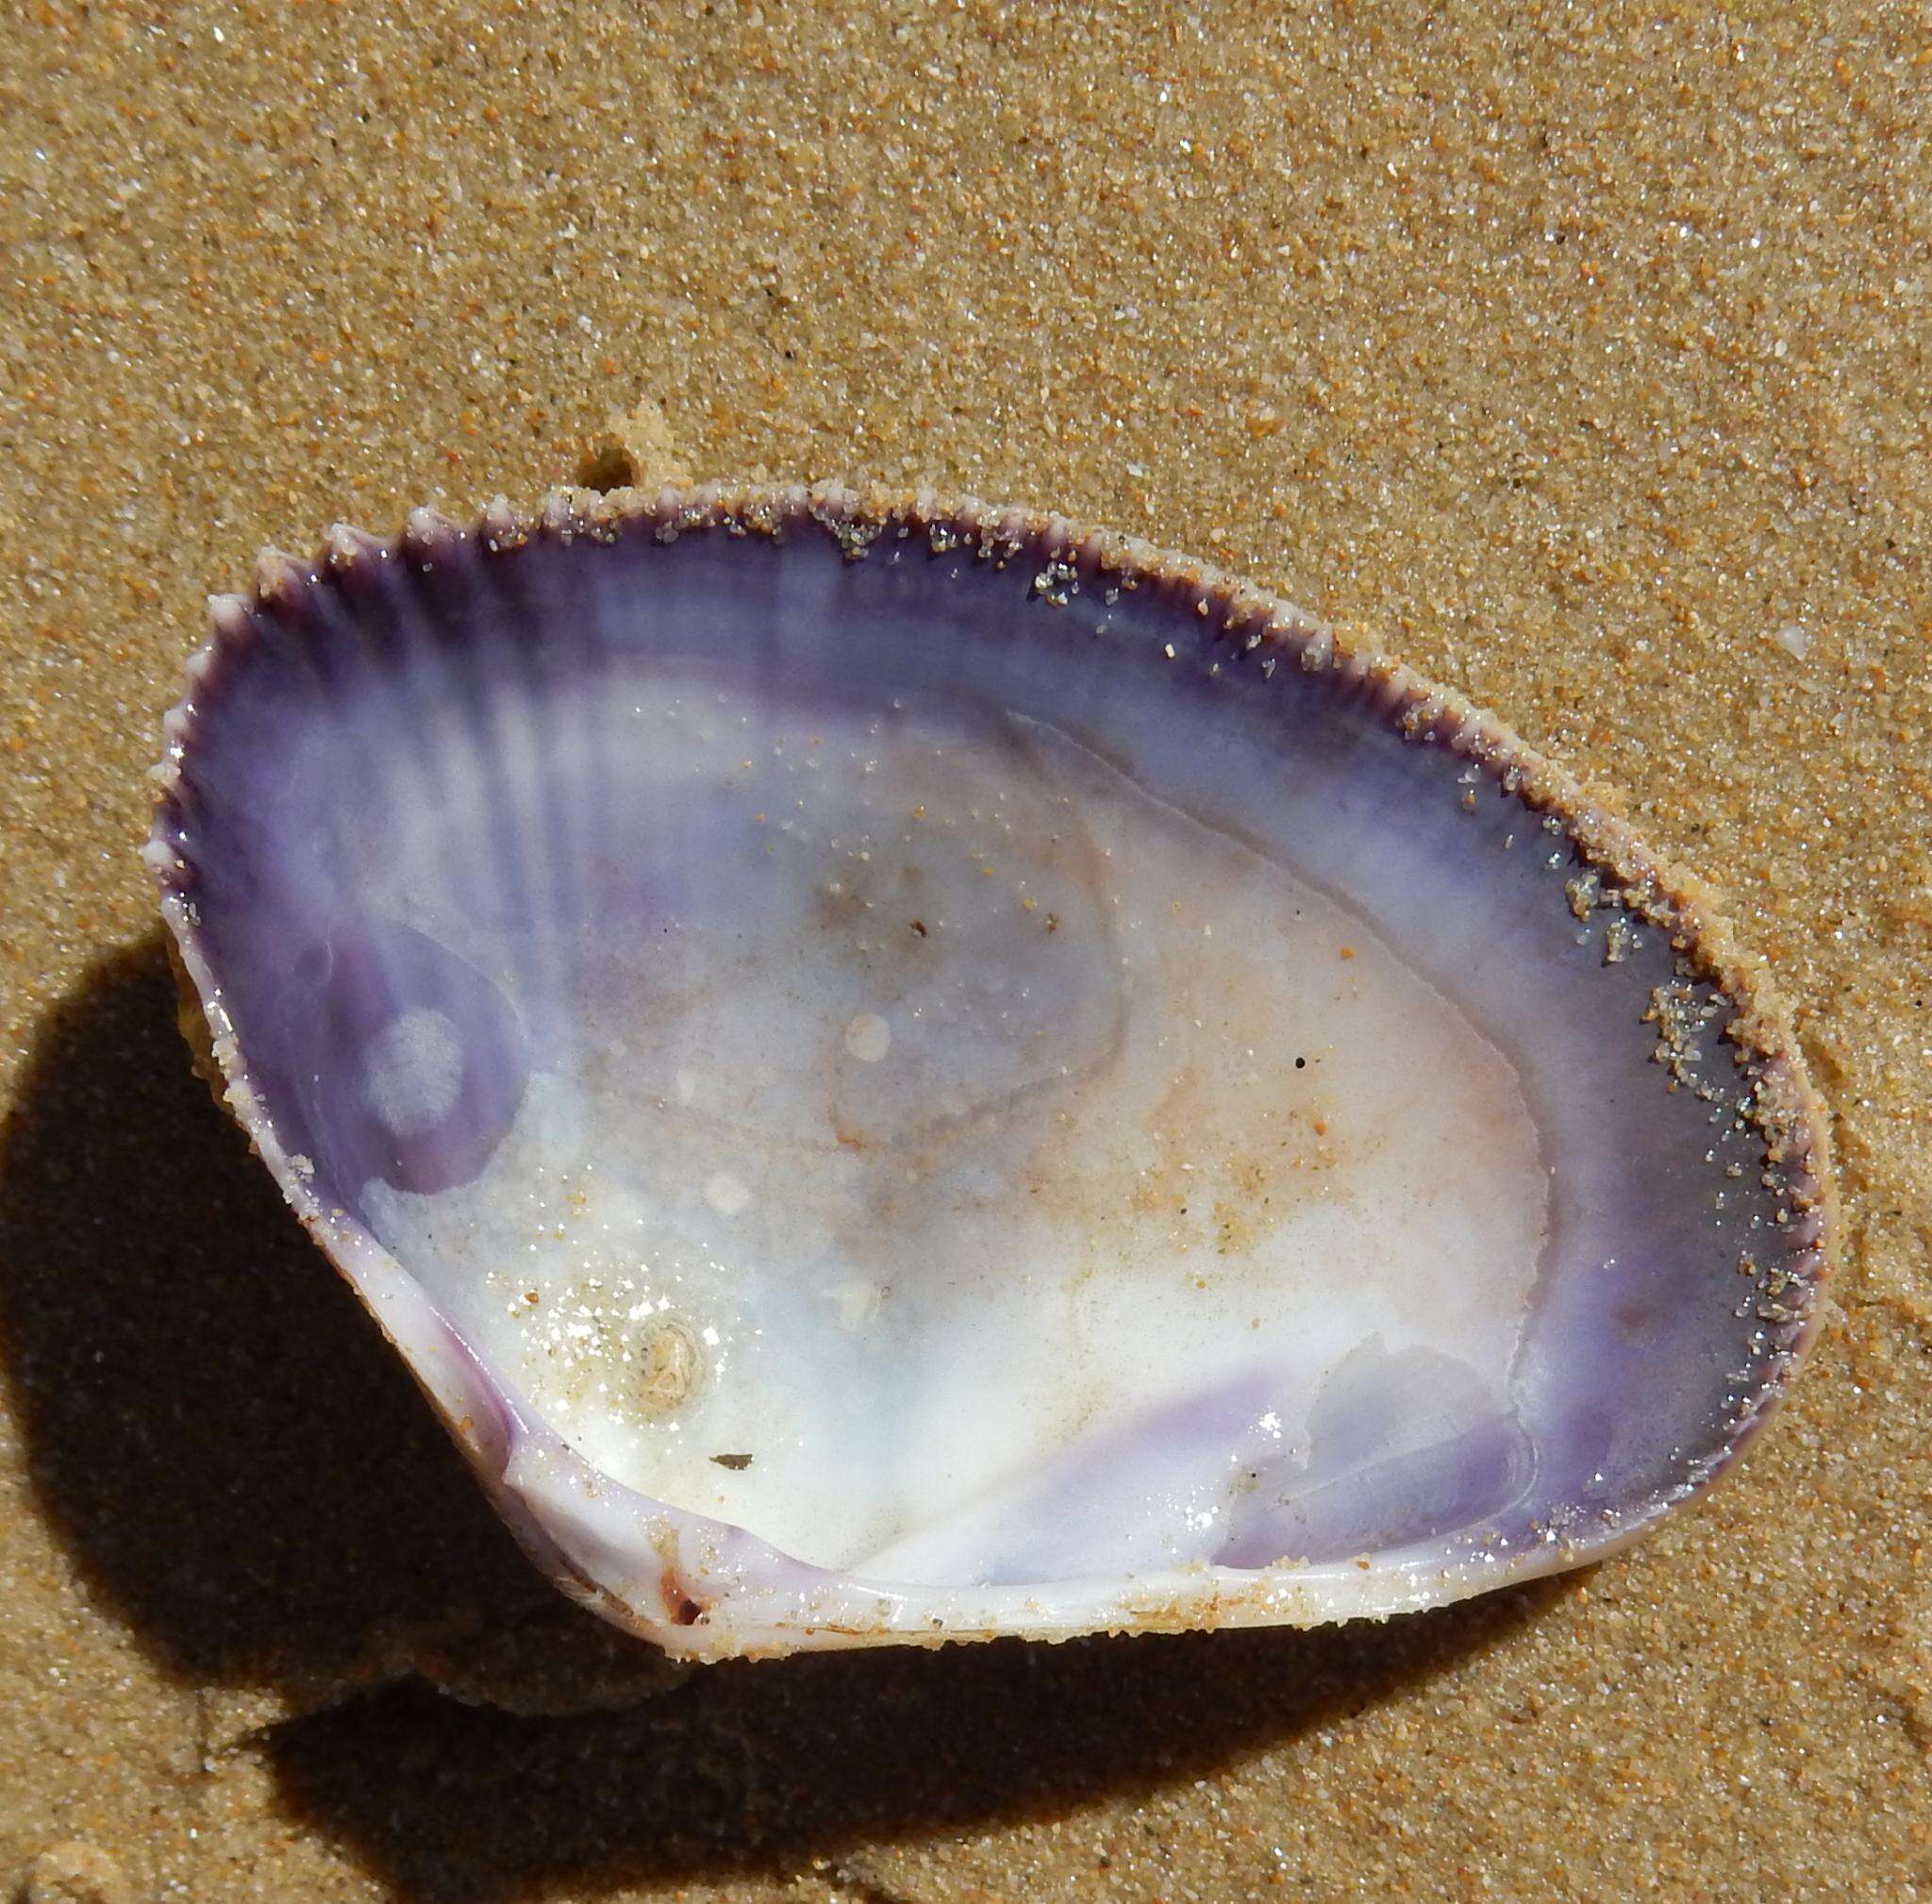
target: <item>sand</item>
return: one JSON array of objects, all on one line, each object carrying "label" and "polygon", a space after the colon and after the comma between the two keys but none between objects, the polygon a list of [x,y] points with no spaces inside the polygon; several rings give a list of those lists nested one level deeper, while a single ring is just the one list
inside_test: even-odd
[{"label": "sand", "polygon": [[[1137,1899],[1932,1896],[1932,33],[1909,9],[1431,8],[1024,8],[971,2],[845,18],[849,8],[9,8],[0,33],[0,1880],[37,1899]],[[241,584],[260,543],[308,549],[336,517],[392,529],[408,506],[533,497],[634,406],[648,459],[701,476],[885,478],[1048,506],[1212,557],[1474,694],[1607,793],[1665,850],[1712,879],[1788,994],[1835,1123],[1845,1201],[1844,1260],[1812,1365],[1738,1477],[1633,1553],[1585,1574],[1385,1627],[808,1660],[678,1679],[556,1602],[503,1538],[410,1390],[186,1066],[138,843],[158,727],[209,590]]]}]

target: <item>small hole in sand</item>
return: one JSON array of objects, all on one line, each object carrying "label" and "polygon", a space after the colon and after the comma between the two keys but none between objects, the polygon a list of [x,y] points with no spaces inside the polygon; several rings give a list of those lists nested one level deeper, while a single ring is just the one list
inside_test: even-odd
[{"label": "small hole in sand", "polygon": [[598,444],[586,454],[579,466],[578,480],[580,486],[604,493],[619,489],[636,487],[638,475],[636,465],[629,453],[615,441],[607,441]]}]

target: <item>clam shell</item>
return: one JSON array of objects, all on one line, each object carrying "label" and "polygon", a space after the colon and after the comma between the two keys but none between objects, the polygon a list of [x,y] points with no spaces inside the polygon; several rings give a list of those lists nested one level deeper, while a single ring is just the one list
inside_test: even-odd
[{"label": "clam shell", "polygon": [[210,1070],[292,1208],[382,1325],[532,1557],[568,1594],[675,1653],[699,1659],[882,1643],[1325,1621],[1430,1606],[1605,1556],[1707,1485],[1739,1454],[1788,1384],[1810,1332],[1832,1217],[1824,1130],[1785,1018],[1704,894],[1496,720],[1201,564],[1053,518],[932,498],[872,503],[840,490],[559,493],[532,519],[496,505],[470,528],[419,511],[392,543],[338,529],[313,562],[266,556],[252,596],[221,598],[168,734],[148,849]]}]

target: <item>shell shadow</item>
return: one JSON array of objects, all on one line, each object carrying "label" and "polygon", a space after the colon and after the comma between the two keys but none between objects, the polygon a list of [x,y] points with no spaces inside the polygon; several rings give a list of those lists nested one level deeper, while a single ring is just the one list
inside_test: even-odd
[{"label": "shell shadow", "polygon": [[438,1673],[453,1650],[489,1656],[507,1633],[578,1652],[608,1679],[613,1649],[636,1656],[638,1686],[651,1684],[658,1656],[561,1603],[515,1549],[389,1350],[189,1067],[174,1024],[174,988],[158,932],[105,958],[43,1018],[0,1141],[0,1378],[24,1428],[36,1499],[94,1593],[167,1671],[197,1684],[267,1690],[287,1718],[254,1735],[289,1819],[338,1841],[399,1897],[523,1904],[567,1881],[590,1890],[796,1867],[812,1857],[1003,1819],[1050,1817],[1106,1795],[1152,1791],[1348,1715],[1507,1638],[1563,1595],[1564,1582],[1541,1582],[1383,1626],[860,1653],[693,1671],[641,1703],[568,1717],[528,1717],[444,1696],[426,1679],[495,1697],[488,1671]]},{"label": "shell shadow", "polygon": [[1566,1591],[1562,1581],[1542,1581],[1378,1627],[1098,1639],[1050,1645],[1006,1641],[923,1654],[893,1649],[708,1668],[673,1692],[624,1711],[565,1719],[518,1719],[406,1685],[270,1731],[263,1744],[291,1815],[348,1846],[401,1899],[470,1904],[536,1904],[539,1899],[760,1875],[779,1878],[874,1846],[1022,1821],[1051,1822],[1099,1799],[1143,1796],[1206,1777],[1241,1757],[1351,1718],[1404,1686],[1423,1682],[1526,1627]]},{"label": "shell shadow", "polygon": [[0,1127],[0,1381],[23,1428],[37,1502],[75,1560],[95,1600],[122,1617],[164,1668],[194,1683],[276,1689],[297,1709],[370,1674],[373,1654],[395,1650],[425,1619],[458,1626],[513,1618],[556,1600],[500,1527],[374,1326],[299,1228],[244,1139],[190,1067],[175,1021],[175,986],[158,931],[104,958],[40,1022],[14,1101]]}]

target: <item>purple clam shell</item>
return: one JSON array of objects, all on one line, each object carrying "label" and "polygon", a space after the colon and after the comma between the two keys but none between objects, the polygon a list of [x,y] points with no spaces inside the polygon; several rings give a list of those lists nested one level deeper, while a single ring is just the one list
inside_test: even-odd
[{"label": "purple clam shell", "polygon": [[[920,498],[876,506],[828,489],[558,495],[534,521],[497,506],[468,530],[420,512],[393,543],[339,530],[313,565],[269,559],[252,599],[224,598],[169,732],[149,857],[226,1096],[293,1207],[393,1340],[533,1557],[568,1593],[673,1650],[700,1658],[888,1642],[1318,1621],[1433,1605],[1606,1555],[1707,1484],[1736,1457],[1788,1383],[1810,1334],[1833,1215],[1824,1127],[1785,1018],[1701,894],[1502,726],[1397,667],[1349,653],[1286,605],[1186,560],[1046,517]],[[1514,1068],[1548,1183],[1548,1226],[1502,1396],[1427,1346],[1364,1347],[1325,1378],[1292,1456],[1248,1442],[1271,1397],[1243,1376],[1086,1439],[1041,1476],[1024,1512],[982,1533],[973,1567],[935,1583],[802,1560],[728,1520],[651,1498],[609,1474],[377,1233],[390,1199],[461,1191],[498,1159],[582,998],[610,991],[599,935],[645,938],[704,882],[691,842],[645,810],[640,759],[593,719],[640,670],[672,665],[728,681],[749,707],[891,720],[909,702],[1052,722],[1181,810],[1211,810],[1231,835],[1286,860],[1445,997]],[[1202,1557],[1174,1567],[1116,1565],[1113,1530],[1145,1492],[1225,1464],[1234,1450],[1252,1479]],[[419,833],[442,814],[447,840],[423,865],[445,914],[477,921],[475,940],[420,929],[371,896],[398,832]],[[1070,997],[1053,1021],[1072,1051],[1104,1047],[1111,1023]],[[414,1040],[391,1097],[370,1096],[388,1044]]]}]

